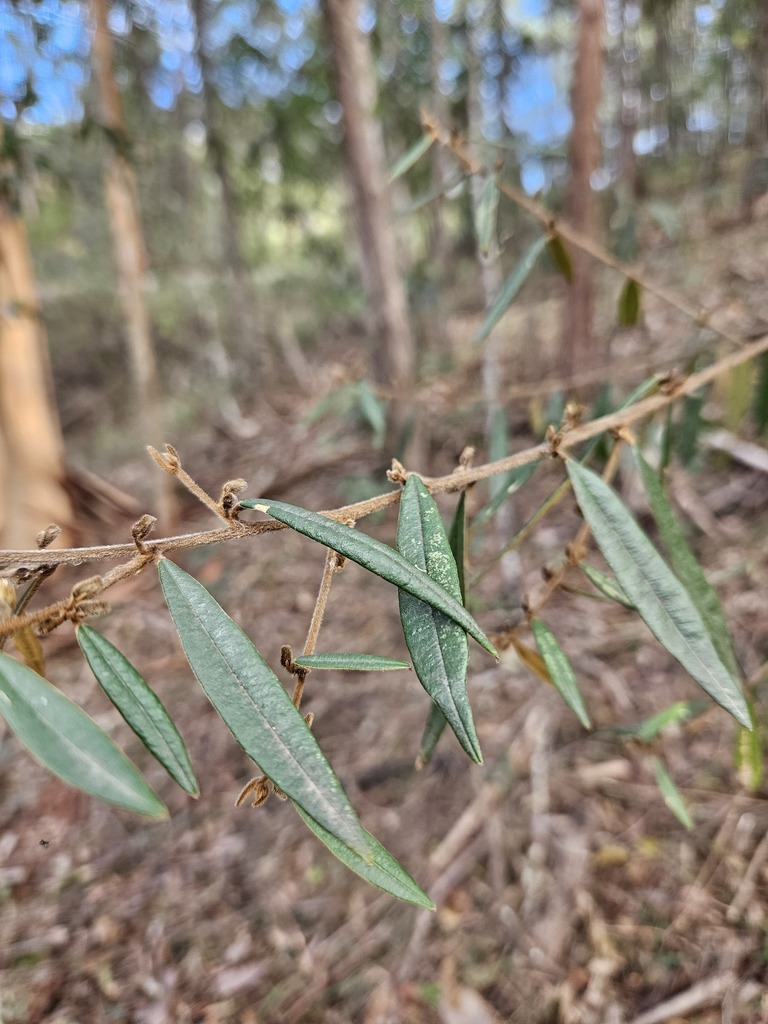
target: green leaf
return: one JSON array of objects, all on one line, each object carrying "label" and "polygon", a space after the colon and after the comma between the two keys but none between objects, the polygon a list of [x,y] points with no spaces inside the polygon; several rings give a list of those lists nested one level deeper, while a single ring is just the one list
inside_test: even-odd
[{"label": "green leaf", "polygon": [[756,432],[759,437],[763,436],[768,426],[768,353],[764,353],[758,359],[758,376],[753,399],[753,414]]},{"label": "green leaf", "polygon": [[569,253],[562,239],[559,235],[555,234],[547,240],[547,248],[548,254],[554,265],[569,284],[573,282],[573,264]]},{"label": "green leaf", "polygon": [[478,249],[482,256],[487,256],[491,250],[494,242],[499,201],[499,193],[495,173],[491,173],[486,177],[474,208],[475,230],[477,239]]},{"label": "green leaf", "polygon": [[401,661],[368,654],[342,653],[319,653],[321,654],[301,655],[295,659],[295,664],[299,667],[317,670],[365,671],[387,671],[407,669],[411,667],[408,663]]},{"label": "green leaf", "polygon": [[680,701],[645,719],[633,730],[633,734],[642,742],[650,743],[657,739],[664,730],[672,725],[691,720],[701,714],[708,706],[707,702],[699,701]]},{"label": "green leaf", "polygon": [[580,508],[604,556],[625,593],[653,634],[708,694],[743,725],[750,727],[750,717],[741,687],[721,661],[698,612],[685,589],[666,564],[612,489],[593,472],[569,459],[567,468]]},{"label": "green leaf", "polygon": [[167,818],[168,812],[159,798],[147,784],[135,766],[108,736],[76,705],[60,691],[32,670],[0,651],[0,714],[28,751],[48,769],[69,784],[103,800],[153,818]]},{"label": "green leaf", "polygon": [[423,135],[398,159],[390,171],[389,182],[392,183],[409,170],[428,151],[435,140],[433,136],[429,135]]},{"label": "green leaf", "polygon": [[[462,490],[448,533],[449,544],[455,560],[457,569],[462,603],[466,601],[466,557],[465,553],[466,537],[466,490]],[[429,762],[448,723],[443,713],[436,704],[432,701],[422,736],[416,763],[418,770],[423,769]]]},{"label": "green leaf", "polygon": [[705,424],[702,414],[705,399],[704,395],[700,392],[686,397],[682,400],[681,418],[675,436],[677,455],[685,467],[690,466],[698,452],[698,441]]},{"label": "green leaf", "polygon": [[466,600],[465,582],[466,560],[465,546],[466,542],[466,490],[462,490],[448,533],[448,541],[456,566],[458,574],[460,598],[463,605]]},{"label": "green leaf", "polygon": [[616,580],[603,573],[595,567],[585,562],[581,562],[580,567],[587,577],[600,592],[606,597],[631,609],[634,609],[634,605],[629,601],[626,595]]},{"label": "green leaf", "polygon": [[200,583],[164,557],[157,565],[165,598],[190,666],[217,712],[245,751],[283,792],[339,840],[368,862],[372,855],[367,835],[331,767],[304,719],[279,681],[249,639]]},{"label": "green leaf", "polygon": [[417,769],[421,770],[428,764],[432,757],[439,741],[448,723],[443,713],[436,704],[432,701],[427,720],[425,724],[420,743],[419,751],[416,762]]},{"label": "green leaf", "polygon": [[459,624],[483,647],[496,657],[498,653],[473,618],[459,602],[427,574],[410,563],[392,548],[368,536],[319,514],[284,503],[263,498],[240,501],[240,508],[262,511],[295,530],[334,550],[437,609]]},{"label": "green leaf", "polygon": [[[482,760],[467,692],[468,643],[465,630],[446,615],[401,589],[399,595],[401,622],[415,671],[424,688],[443,713],[465,751],[479,764]],[[455,560],[436,504],[423,481],[412,473],[408,478],[401,498],[397,535],[398,549],[405,559],[443,587],[458,603],[461,599],[461,589]]]},{"label": "green leaf", "polygon": [[532,620],[531,625],[538,649],[553,683],[567,705],[574,713],[585,728],[591,728],[591,724],[575,675],[568,659],[560,645],[550,630],[540,620]]},{"label": "green leaf", "polygon": [[670,810],[685,828],[691,830],[695,827],[683,797],[680,791],[672,779],[663,763],[658,757],[653,757],[653,765],[656,781],[665,803]]},{"label": "green leaf", "polygon": [[630,327],[636,325],[639,319],[640,307],[640,285],[633,279],[628,277],[623,286],[619,297],[618,310],[618,319],[621,327]]},{"label": "green leaf", "polygon": [[672,568],[697,609],[721,660],[735,679],[740,680],[741,671],[733,649],[723,608],[715,591],[709,584],[699,563],[689,546],[681,525],[666,495],[658,474],[652,469],[643,456],[638,446],[633,446],[633,455],[644,486],[649,506],[659,531],[659,535],[669,556]]},{"label": "green leaf", "polygon": [[[506,413],[502,406],[491,407],[488,435],[488,456],[490,462],[498,461],[506,457],[508,450],[508,444],[509,440]],[[495,497],[504,484],[504,478],[500,475],[488,480],[491,497]]]},{"label": "green leaf", "polygon": [[359,382],[357,391],[360,411],[373,432],[375,445],[378,449],[383,446],[386,434],[387,419],[385,403],[380,400],[373,391],[367,381],[363,380]]},{"label": "green leaf", "polygon": [[755,718],[753,706],[750,701],[750,710],[752,717],[752,730],[740,728],[736,737],[735,759],[736,769],[740,782],[748,792],[753,793],[760,788],[763,778],[763,737]]},{"label": "green leaf", "polygon": [[87,625],[79,625],[76,631],[78,643],[93,673],[100,685],[132,730],[184,791],[196,798],[199,794],[199,789],[185,744],[163,704],[135,668],[115,646]]},{"label": "green leaf", "polygon": [[509,498],[520,490],[540,465],[539,460],[522,465],[502,476],[500,485],[494,496],[473,518],[473,527],[477,527],[492,517]]},{"label": "green leaf", "polygon": [[484,322],[474,338],[474,345],[479,345],[485,341],[516,297],[548,242],[547,236],[540,236],[528,249],[516,267],[502,285],[496,297],[487,312]]},{"label": "green leaf", "polygon": [[435,910],[435,905],[397,861],[370,833],[365,833],[371,856],[370,862],[364,860],[325,829],[298,805],[294,804],[299,814],[311,830],[342,863],[369,883],[402,900],[430,910]]}]

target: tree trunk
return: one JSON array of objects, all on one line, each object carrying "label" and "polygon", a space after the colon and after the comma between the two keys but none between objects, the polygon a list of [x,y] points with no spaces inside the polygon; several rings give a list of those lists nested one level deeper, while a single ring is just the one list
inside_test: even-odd
[{"label": "tree trunk", "polygon": [[[430,49],[429,57],[432,94],[430,100],[431,111],[441,125],[448,128],[450,124],[450,108],[448,99],[440,90],[440,68],[448,53],[449,33],[447,24],[438,17],[434,4],[430,4],[428,13]],[[433,275],[439,282],[446,277],[449,252],[449,243],[444,214],[444,201],[441,196],[431,204],[430,243],[430,258]],[[431,149],[431,164],[432,182],[435,189],[443,189],[451,172],[451,159],[445,147],[434,143]]]},{"label": "tree trunk", "polygon": [[65,529],[64,541],[72,525],[71,505],[64,486],[64,448],[53,396],[45,332],[41,321],[25,225],[9,200],[4,195],[0,200],[0,543],[7,548],[27,548],[33,545],[36,534],[53,521]]},{"label": "tree trunk", "polygon": [[[145,298],[144,278],[147,261],[140,222],[138,196],[134,172],[126,157],[127,143],[121,98],[114,78],[112,42],[108,26],[107,0],[90,0],[94,29],[92,56],[101,107],[101,123],[111,142],[110,152],[104,165],[105,197],[118,282],[118,289],[126,326],[130,373],[137,406],[135,421],[142,442],[161,447],[163,421],[161,413],[157,363]],[[158,515],[163,527],[168,528],[175,517],[170,478],[158,474]]]},{"label": "tree trunk", "polygon": [[[484,343],[482,357],[482,386],[486,412],[485,433],[488,460],[501,458],[508,454],[506,411],[504,407],[500,331],[494,331]],[[467,23],[467,68],[468,84],[467,107],[467,131],[477,153],[482,154],[484,112],[482,96],[484,44],[490,33],[495,11],[489,4],[477,8],[475,18]],[[485,309],[489,309],[501,289],[504,277],[495,229],[488,250],[483,252],[476,230],[476,254],[480,271]],[[501,557],[500,568],[506,600],[510,607],[517,608],[520,604],[521,567],[518,553],[512,550]],[[494,521],[494,541],[500,550],[515,532],[515,516],[512,500],[507,500],[499,509]],[[488,179],[475,174],[471,180],[471,198],[475,225],[479,223],[478,209]],[[491,497],[506,485],[502,476],[489,480]]]},{"label": "tree trunk", "polygon": [[[593,239],[598,229],[598,209],[590,179],[600,163],[600,142],[597,119],[602,90],[603,55],[602,34],[604,18],[603,0],[578,0],[579,20],[577,50],[571,91],[572,127],[569,142],[570,177],[566,200],[566,217],[573,227]],[[573,277],[566,299],[559,371],[566,378],[595,365],[599,358],[593,332],[594,285],[594,262],[582,252],[572,248]]]},{"label": "tree trunk", "polygon": [[353,192],[363,276],[374,319],[376,378],[392,392],[390,446],[405,426],[415,377],[415,354],[405,291],[398,263],[381,127],[375,116],[376,88],[369,42],[359,27],[360,6],[358,0],[323,0],[322,6],[336,76],[337,96],[342,107],[348,170]]},{"label": "tree trunk", "polygon": [[240,352],[263,366],[267,353],[265,347],[256,343],[256,325],[247,265],[243,254],[239,229],[240,216],[236,192],[229,169],[225,139],[219,127],[209,83],[212,76],[211,63],[204,46],[205,27],[207,23],[207,0],[190,0],[195,26],[195,50],[200,65],[201,77],[200,99],[201,103],[201,119],[206,132],[206,147],[211,168],[219,183],[221,207],[220,230],[221,254],[231,298],[228,313],[223,319],[229,326],[232,338]]}]

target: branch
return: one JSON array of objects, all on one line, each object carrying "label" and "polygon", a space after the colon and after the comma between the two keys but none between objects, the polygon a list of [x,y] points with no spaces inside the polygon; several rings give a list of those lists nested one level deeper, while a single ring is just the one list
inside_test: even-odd
[{"label": "branch", "polygon": [[[557,235],[604,265],[612,269],[624,277],[636,281],[646,291],[682,313],[699,325],[707,327],[736,346],[744,346],[745,340],[723,329],[710,324],[710,314],[702,307],[696,307],[683,296],[657,282],[637,266],[631,266],[618,259],[600,244],[556,216],[542,204],[529,196],[519,188],[507,182],[498,181],[497,188],[518,206],[541,224],[551,236]],[[457,133],[448,130],[427,111],[422,110],[422,125],[427,135],[453,153],[463,170],[470,175],[487,174],[489,169],[473,157],[468,147]]]},{"label": "branch", "polygon": [[[598,435],[647,418],[680,399],[695,392],[721,375],[768,351],[768,334],[730,354],[703,370],[684,378],[659,378],[661,392],[626,408],[572,428],[558,439],[559,449],[568,450]],[[7,573],[50,565],[77,565],[107,559],[132,559],[136,554],[136,544],[132,543],[54,550],[0,550],[0,572]],[[458,491],[478,482],[552,455],[552,443],[544,442],[502,459],[474,468],[460,468],[446,476],[424,479],[432,494]],[[273,521],[249,523],[231,520],[226,526],[207,531],[144,541],[143,548],[147,554],[159,555],[258,535],[286,527]],[[359,520],[398,503],[402,492],[398,489],[370,499],[321,513],[337,521]],[[116,581],[110,575],[104,578],[109,586]]]}]

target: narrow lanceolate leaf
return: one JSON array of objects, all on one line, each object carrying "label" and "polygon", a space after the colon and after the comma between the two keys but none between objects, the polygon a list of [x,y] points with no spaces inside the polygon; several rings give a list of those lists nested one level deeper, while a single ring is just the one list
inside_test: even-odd
[{"label": "narrow lanceolate leaf", "polygon": [[428,764],[432,757],[439,741],[448,724],[444,714],[436,704],[432,702],[422,735],[419,748],[419,752],[416,761],[416,769],[421,770]]},{"label": "narrow lanceolate leaf", "polygon": [[158,568],[165,598],[191,668],[218,713],[245,751],[283,792],[340,841],[366,860],[371,860],[371,851],[367,835],[332,769],[303,718],[278,680],[245,634],[198,581],[167,559],[161,559]]},{"label": "narrow lanceolate leaf", "polygon": [[606,597],[629,608],[634,609],[633,605],[628,599],[626,595],[617,581],[599,570],[590,564],[582,561],[579,566],[588,578],[599,591]]},{"label": "narrow lanceolate leaf", "polygon": [[555,234],[547,240],[547,250],[550,257],[555,266],[569,284],[573,281],[573,266],[570,254],[563,241],[559,235]]},{"label": "narrow lanceolate leaf", "polygon": [[689,546],[681,525],[664,491],[659,475],[650,467],[637,446],[633,446],[633,453],[646,493],[648,503],[659,530],[659,535],[669,555],[672,568],[698,610],[721,660],[737,681],[742,675],[731,643],[724,612],[716,592],[709,584],[697,559]]},{"label": "narrow lanceolate leaf", "polygon": [[591,728],[591,724],[575,675],[568,659],[552,632],[540,620],[533,620],[531,624],[537,646],[552,681],[567,705],[574,713],[585,728]]},{"label": "narrow lanceolate leaf", "polygon": [[410,669],[410,665],[406,662],[368,654],[340,653],[319,653],[321,654],[301,655],[295,659],[295,664],[299,667],[317,670],[365,671],[388,671]]},{"label": "narrow lanceolate leaf", "polygon": [[[482,761],[467,691],[468,642],[464,629],[441,612],[401,590],[399,595],[401,620],[406,641],[418,678],[436,705],[440,708],[464,749],[477,763]],[[398,550],[410,562],[447,590],[456,601],[461,601],[461,590],[456,564],[437,505],[419,476],[411,475],[407,480],[401,499],[397,534]]]},{"label": "narrow lanceolate leaf", "polygon": [[0,714],[29,752],[47,768],[66,782],[96,797],[153,818],[167,818],[167,810],[159,798],[144,780],[136,767],[97,724],[62,693],[32,670],[0,651]]},{"label": "narrow lanceolate leaf", "polygon": [[474,340],[474,344],[478,345],[485,341],[516,297],[548,242],[547,236],[540,236],[527,251],[519,263],[502,285],[498,294],[491,305],[484,321]]},{"label": "narrow lanceolate leaf", "polygon": [[760,728],[755,720],[753,707],[750,703],[750,709],[753,719],[753,727],[751,731],[744,728],[739,729],[736,741],[735,762],[738,777],[741,783],[748,792],[755,792],[760,788],[763,778],[763,739]]},{"label": "narrow lanceolate leaf", "polygon": [[635,326],[638,321],[640,310],[640,287],[637,281],[629,277],[625,282],[620,293],[618,310],[619,314],[618,318],[620,326],[627,327]]},{"label": "narrow lanceolate leaf", "polygon": [[721,661],[698,612],[686,590],[666,564],[612,489],[594,473],[569,458],[567,468],[580,508],[604,556],[625,593],[654,635],[708,694],[743,725],[751,727],[751,719],[741,687]]},{"label": "narrow lanceolate leaf", "polygon": [[121,652],[105,638],[87,625],[77,626],[78,643],[96,679],[132,730],[184,791],[196,798],[199,794],[199,789],[185,744],[163,704],[135,668]]},{"label": "narrow lanceolate leaf", "polygon": [[710,705],[705,701],[681,701],[675,703],[662,711],[643,720],[632,732],[640,741],[650,743],[657,739],[664,729],[676,724],[691,720],[703,712]]},{"label": "narrow lanceolate leaf", "polygon": [[680,791],[672,779],[662,761],[658,757],[653,757],[653,764],[656,781],[665,803],[670,810],[686,829],[691,830],[695,827],[683,797]]},{"label": "narrow lanceolate leaf", "polygon": [[499,487],[494,496],[473,518],[472,529],[480,525],[495,514],[504,503],[522,487],[537,469],[539,462],[534,461],[516,468],[503,476]]},{"label": "narrow lanceolate leaf", "polygon": [[491,173],[487,177],[480,192],[474,211],[475,226],[478,248],[482,256],[487,256],[493,246],[496,232],[497,214],[499,202],[499,193],[495,173]]},{"label": "narrow lanceolate leaf", "polygon": [[322,841],[334,856],[366,881],[399,899],[433,911],[436,906],[397,861],[370,833],[365,833],[370,852],[370,862],[365,860],[339,841],[332,833],[325,829],[299,806],[294,804],[301,817],[314,834]]},{"label": "narrow lanceolate leaf", "polygon": [[465,550],[466,542],[466,490],[462,490],[448,533],[448,542],[456,565],[458,576],[460,598],[463,605],[466,601],[466,554]]},{"label": "narrow lanceolate leaf", "polygon": [[[466,490],[462,490],[448,533],[448,540],[456,565],[462,603],[466,602]],[[421,770],[428,764],[447,725],[447,720],[438,706],[432,701],[422,735],[416,762],[417,770]]]},{"label": "narrow lanceolate leaf", "polygon": [[353,529],[313,512],[288,504],[267,499],[247,499],[240,502],[240,507],[264,512],[293,529],[334,550],[442,612],[456,622],[490,653],[497,657],[496,650],[473,618],[459,602],[424,571],[417,568],[391,547]]},{"label": "narrow lanceolate leaf", "polygon": [[432,136],[424,135],[400,157],[390,171],[389,181],[391,183],[400,177],[416,163],[429,149],[435,140]]}]

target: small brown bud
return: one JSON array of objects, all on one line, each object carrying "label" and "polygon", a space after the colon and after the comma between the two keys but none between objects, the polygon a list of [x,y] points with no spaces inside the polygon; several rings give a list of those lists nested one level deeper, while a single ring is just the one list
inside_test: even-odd
[{"label": "small brown bud", "polygon": [[35,541],[38,549],[45,549],[57,539],[61,532],[61,527],[56,524],[50,524],[37,534]]},{"label": "small brown bud", "polygon": [[78,583],[72,588],[70,596],[70,601],[75,604],[95,597],[104,590],[104,582],[102,576],[96,575]]},{"label": "small brown bud", "polygon": [[156,517],[145,513],[132,527],[131,534],[136,544],[140,551],[144,550],[143,540],[149,535],[157,521]]}]

